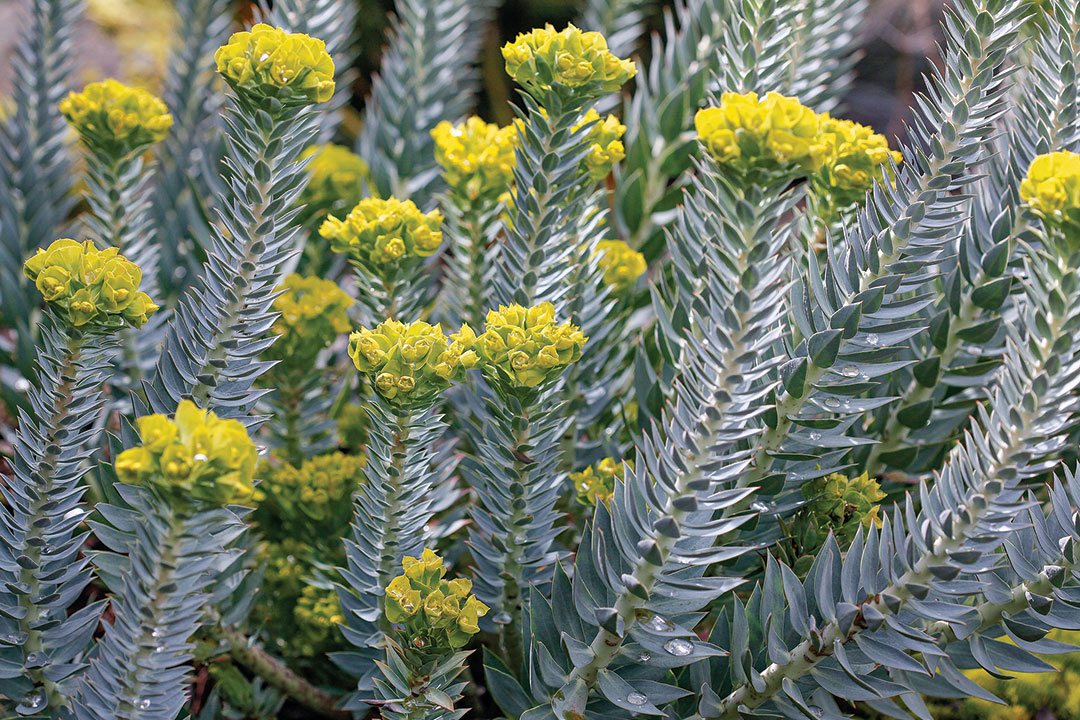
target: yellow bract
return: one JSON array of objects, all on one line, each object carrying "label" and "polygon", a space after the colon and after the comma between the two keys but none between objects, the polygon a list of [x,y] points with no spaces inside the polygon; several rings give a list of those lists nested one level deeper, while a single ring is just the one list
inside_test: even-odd
[{"label": "yellow bract", "polygon": [[24,265],[24,274],[33,281],[48,303],[66,314],[70,322],[76,327],[118,328],[125,323],[140,328],[158,308],[145,293],[137,290],[143,276],[139,267],[119,254],[116,248],[97,249],[91,241],[80,243],[70,239],[59,239],[27,260]]},{"label": "yellow bract", "polygon": [[292,612],[295,623],[295,633],[288,638],[288,652],[295,657],[310,658],[324,651],[338,636],[338,626],[346,621],[336,592],[331,588],[323,588],[312,585],[305,585]]},{"label": "yellow bract", "polygon": [[620,123],[614,115],[607,115],[602,121],[595,109],[590,108],[581,120],[573,127],[574,131],[588,123],[594,123],[590,129],[586,141],[590,147],[584,161],[593,180],[601,180],[609,174],[616,163],[625,158],[625,151],[621,139],[626,130],[626,126]]},{"label": "yellow bract", "polygon": [[346,213],[364,198],[369,172],[367,164],[358,156],[343,146],[329,143],[308,147],[301,155],[301,159],[310,158],[307,168],[309,179],[296,204],[305,206],[302,212],[304,225],[323,218],[330,212]]},{"label": "yellow bract", "polygon": [[254,494],[253,478],[257,456],[257,451],[242,423],[232,419],[220,419],[213,413],[200,409],[191,400],[181,400],[173,420],[164,415],[150,415],[139,418],[136,422],[143,445],[126,450],[116,458],[115,467],[121,480],[128,483],[151,485],[168,496],[183,502],[204,503],[217,506],[249,502]]},{"label": "yellow bract", "polygon": [[1080,154],[1067,151],[1059,151],[1037,156],[1032,162],[1020,188],[1021,199],[1039,215],[1048,228],[1057,230],[1063,233],[1068,244],[1073,247],[1080,244]]},{"label": "yellow bract", "polygon": [[517,385],[532,388],[558,375],[570,364],[580,358],[582,348],[587,340],[578,327],[570,323],[556,324],[553,305],[548,301],[530,308],[525,308],[516,304],[488,312],[484,333],[477,338],[475,347],[485,373],[496,378],[504,378]]},{"label": "yellow bract", "polygon": [[59,103],[59,110],[89,146],[106,152],[124,154],[161,140],[167,135],[174,121],[164,102],[146,90],[127,86],[113,79],[88,84],[82,92],[72,92]]},{"label": "yellow bract", "polygon": [[472,585],[470,579],[460,578],[448,581],[444,579],[446,570],[443,559],[429,549],[424,549],[421,558],[405,557],[403,561],[404,574],[393,579],[385,590],[385,613],[389,622],[403,625],[402,632],[406,648],[414,647],[434,651],[461,648],[479,631],[478,619],[488,612],[489,608],[470,593]]},{"label": "yellow bract", "polygon": [[871,189],[875,180],[880,181],[893,172],[889,159],[898,164],[903,160],[899,152],[890,150],[887,139],[870,128],[848,120],[834,119],[826,113],[821,115],[820,140],[825,149],[823,164],[819,171],[811,178],[811,182],[821,191],[828,194],[836,207],[846,207],[863,200],[867,191]]},{"label": "yellow bract", "polygon": [[257,24],[251,30],[233,34],[227,44],[220,47],[215,54],[217,70],[229,84],[239,91],[258,97],[275,98],[285,104],[310,104],[329,100],[334,94],[334,62],[326,50],[324,42],[301,33],[289,33],[282,29],[263,24]]},{"label": "yellow bract", "polygon": [[438,324],[433,326],[423,321],[416,321],[409,325],[393,320],[386,320],[373,329],[362,328],[350,335],[348,351],[357,369],[369,378],[381,396],[387,399],[403,403],[429,400],[451,384],[462,379],[466,370],[476,365],[478,358],[472,348],[477,338],[470,327],[463,324],[458,333],[446,336]]},{"label": "yellow bract", "polygon": [[699,110],[695,116],[695,127],[702,144],[718,163],[743,172],[756,171],[779,174],[817,171],[821,167],[827,149],[819,134],[820,120],[818,115],[794,99],[770,91],[762,100],[755,92],[745,94],[723,93],[719,107]]},{"label": "yellow bract", "polygon": [[515,149],[518,143],[518,132],[512,124],[503,128],[486,122],[472,115],[461,125],[454,125],[446,121],[439,123],[431,133],[435,143],[435,158],[443,170],[443,175],[450,188],[470,199],[485,198],[495,201],[502,195],[510,191],[514,181]]},{"label": "yellow bract", "polygon": [[358,203],[343,221],[332,214],[321,226],[320,235],[330,241],[333,252],[344,253],[376,275],[385,276],[394,273],[400,263],[432,255],[442,243],[441,223],[442,215],[437,211],[422,213],[411,200],[367,198]]},{"label": "yellow bract", "polygon": [[636,74],[636,66],[632,61],[618,58],[609,51],[605,38],[598,32],[584,32],[571,24],[557,33],[549,23],[545,27],[521,34],[513,41],[503,46],[502,51],[507,73],[517,82],[531,91],[545,92],[558,85],[591,95],[614,92]]},{"label": "yellow bract", "polygon": [[278,290],[285,291],[274,300],[273,309],[281,313],[271,330],[280,337],[269,350],[268,356],[292,367],[309,368],[318,353],[329,345],[341,334],[349,331],[350,325],[347,312],[354,302],[335,282],[315,277],[303,277],[295,273],[288,275]]},{"label": "yellow bract", "polygon": [[577,499],[582,504],[595,507],[598,500],[607,504],[613,494],[616,479],[623,480],[625,469],[623,463],[609,456],[593,466],[589,466],[582,471],[570,474],[570,478],[574,485],[577,492]]},{"label": "yellow bract", "polygon": [[604,281],[616,291],[622,291],[632,286],[635,282],[647,269],[647,265],[643,255],[630,247],[627,243],[617,240],[605,240],[598,243],[594,254],[599,256],[599,263],[604,272]]}]

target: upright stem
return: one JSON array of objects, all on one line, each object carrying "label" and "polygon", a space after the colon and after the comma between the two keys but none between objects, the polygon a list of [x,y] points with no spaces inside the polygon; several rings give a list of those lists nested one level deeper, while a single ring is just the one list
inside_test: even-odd
[{"label": "upright stem", "polygon": [[514,475],[510,485],[510,514],[507,526],[505,573],[501,604],[503,612],[509,614],[509,620],[502,618],[505,622],[502,626],[499,639],[501,654],[508,667],[515,668],[521,667],[524,657],[520,624],[522,609],[522,588],[519,582],[525,569],[523,558],[527,540],[518,533],[527,523],[525,495],[527,486],[530,481],[530,468],[533,463],[524,450],[529,444],[529,426],[530,408],[524,408],[518,425],[515,429],[513,452],[516,458],[513,466]]},{"label": "upright stem", "polygon": [[[400,407],[394,410],[395,426],[391,441],[391,477],[387,478],[387,484],[391,490],[388,495],[387,520],[378,568],[380,589],[384,589],[397,572],[399,565],[400,527],[399,516],[408,509],[401,507],[403,489],[401,481],[406,471],[407,445],[409,440],[412,423],[412,412]],[[380,628],[388,633],[393,629],[384,612],[379,614]]]}]

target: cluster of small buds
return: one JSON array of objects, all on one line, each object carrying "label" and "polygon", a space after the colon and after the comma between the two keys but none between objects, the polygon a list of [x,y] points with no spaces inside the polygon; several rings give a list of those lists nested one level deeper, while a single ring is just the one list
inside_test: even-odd
[{"label": "cluster of small buds", "polygon": [[426,651],[453,650],[463,646],[479,631],[478,619],[487,613],[490,608],[471,594],[472,584],[468,578],[445,580],[446,569],[443,559],[429,549],[425,549],[420,559],[405,557],[403,561],[403,574],[393,579],[385,590],[385,615],[390,622],[401,626],[399,633],[405,650],[422,649]]},{"label": "cluster of small buds", "polygon": [[577,492],[577,500],[584,505],[595,507],[598,501],[608,503],[614,492],[616,480],[623,480],[625,472],[624,464],[612,457],[607,457],[594,465],[587,467],[582,471],[570,474],[570,478]]},{"label": "cluster of small buds", "polygon": [[810,525],[817,529],[817,541],[823,542],[830,529],[844,547],[853,539],[858,528],[878,521],[879,503],[886,497],[876,479],[870,478],[866,472],[852,479],[841,473],[833,473],[824,477],[813,479],[802,486],[802,494],[807,503],[805,509]]},{"label": "cluster of small buds", "polygon": [[541,101],[545,94],[561,87],[575,91],[585,98],[615,92],[637,73],[633,61],[618,58],[609,51],[605,38],[599,32],[584,32],[571,24],[557,33],[550,24],[520,35],[502,48],[507,74]]},{"label": "cluster of small buds", "polygon": [[164,102],[146,90],[125,85],[112,78],[86,85],[82,92],[72,92],[58,104],[60,111],[89,147],[112,155],[125,156],[163,139],[168,133],[174,121]]},{"label": "cluster of small buds", "polygon": [[294,273],[289,275],[278,289],[281,294],[274,300],[273,308],[281,314],[272,327],[272,332],[280,337],[267,353],[270,358],[279,360],[290,367],[309,369],[317,354],[328,346],[340,335],[350,330],[348,311],[354,302],[335,282],[317,277],[304,277]]},{"label": "cluster of small buds", "polygon": [[428,401],[465,376],[465,370],[476,365],[479,359],[473,349],[476,339],[475,333],[467,325],[463,325],[458,333],[446,337],[440,326],[417,321],[408,325],[394,320],[386,320],[373,329],[362,328],[350,335],[348,351],[357,369],[368,377],[382,397],[401,403]]},{"label": "cluster of small buds", "polygon": [[514,385],[533,388],[560,374],[567,366],[580,358],[582,349],[587,339],[578,327],[569,322],[560,324],[556,322],[554,306],[548,301],[529,308],[515,304],[488,312],[484,333],[477,338],[475,347],[485,373],[497,380],[508,380]]},{"label": "cluster of small buds", "polygon": [[328,453],[304,460],[299,467],[286,463],[274,465],[263,463],[259,469],[259,475],[263,480],[255,491],[256,510],[253,518],[260,527],[272,528],[276,538],[286,536],[312,544],[341,536],[347,529],[352,516],[352,507],[350,499],[363,479],[364,457],[339,453]]},{"label": "cluster of small buds", "polygon": [[795,99],[771,92],[761,99],[755,92],[745,94],[723,93],[719,107],[707,108],[697,111],[694,121],[699,140],[718,163],[744,173],[762,173],[779,176],[814,172],[821,167],[825,157],[826,147],[820,135],[820,117]]},{"label": "cluster of small buds", "polygon": [[333,647],[335,640],[340,637],[338,627],[346,621],[336,591],[331,588],[324,588],[309,584],[304,587],[293,610],[294,628],[287,641],[287,654],[300,658],[313,658]]},{"label": "cluster of small buds", "polygon": [[307,147],[301,155],[301,159],[308,159],[307,172],[310,179],[297,200],[297,205],[303,206],[301,223],[310,226],[325,219],[330,213],[345,214],[364,198],[368,188],[369,168],[361,158],[344,146],[328,143]]},{"label": "cluster of small buds", "polygon": [[1080,154],[1068,151],[1058,151],[1037,156],[1032,162],[1020,187],[1021,198],[1040,218],[1048,228],[1062,232],[1067,244],[1074,249],[1080,244]]},{"label": "cluster of small buds", "polygon": [[504,199],[514,182],[515,150],[518,144],[518,132],[514,125],[499,127],[472,115],[462,124],[454,125],[447,121],[440,122],[431,133],[435,143],[435,157],[443,171],[443,177],[452,190],[470,199],[486,199],[492,202]]},{"label": "cluster of small buds", "polygon": [[249,31],[236,32],[215,54],[216,70],[237,92],[256,100],[266,98],[273,99],[285,105],[302,105],[328,101],[334,94],[334,62],[326,50],[324,42],[301,33],[289,33],[282,29],[263,24],[257,24]]},{"label": "cluster of small buds", "polygon": [[116,248],[97,249],[91,241],[80,243],[70,239],[58,239],[45,250],[40,249],[24,263],[24,274],[34,282],[46,301],[54,308],[64,313],[75,327],[88,327],[98,329],[115,329],[126,323],[137,328],[141,328],[158,308],[145,293],[138,290],[142,277],[140,268],[119,254]]},{"label": "cluster of small buds", "polygon": [[213,413],[201,409],[190,400],[182,400],[177,408],[174,419],[158,414],[142,416],[136,422],[142,444],[124,451],[115,460],[116,471],[123,482],[151,486],[174,501],[219,506],[249,502],[254,498],[253,478],[258,453],[243,424],[233,419],[220,419]]},{"label": "cluster of small buds", "polygon": [[602,120],[595,109],[590,108],[583,117],[572,129],[576,130],[592,122],[586,140],[589,149],[584,161],[591,178],[598,181],[608,176],[615,164],[625,158],[625,150],[621,139],[626,131],[626,126],[620,123],[614,115],[608,115]]},{"label": "cluster of small buds", "polygon": [[332,214],[321,226],[320,235],[329,241],[332,251],[345,254],[352,260],[380,278],[394,274],[402,263],[434,254],[442,243],[442,215],[437,211],[422,213],[411,200],[367,198],[358,203],[342,221]]},{"label": "cluster of small buds", "polygon": [[603,271],[604,281],[616,292],[622,292],[632,287],[640,276],[646,272],[647,265],[643,254],[634,250],[624,241],[616,240],[606,240],[598,242],[594,255],[598,257],[598,262]]},{"label": "cluster of small buds", "polygon": [[820,169],[809,180],[821,194],[828,196],[836,207],[847,207],[862,201],[875,182],[892,176],[892,163],[900,164],[902,156],[899,152],[890,150],[887,139],[870,128],[851,121],[833,118],[826,113],[821,115],[820,139],[825,148],[824,160]]}]

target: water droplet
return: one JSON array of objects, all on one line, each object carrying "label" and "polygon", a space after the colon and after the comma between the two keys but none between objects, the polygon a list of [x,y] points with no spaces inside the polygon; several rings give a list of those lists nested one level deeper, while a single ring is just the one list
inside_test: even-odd
[{"label": "water droplet", "polygon": [[647,629],[653,632],[660,633],[670,632],[675,629],[675,625],[662,616],[653,614],[642,622],[643,626]]},{"label": "water droplet", "polygon": [[819,706],[814,705],[809,708],[814,716],[819,717],[823,717],[825,713],[824,714],[824,709]]},{"label": "water droplet", "polygon": [[880,342],[880,337],[875,333],[871,333],[867,335],[866,340],[867,344],[872,345],[878,345]]},{"label": "water droplet", "polygon": [[647,653],[642,653],[637,658],[638,662],[645,663],[649,662],[651,659],[651,654]]},{"label": "water droplet", "polygon": [[846,377],[851,378],[856,378],[859,374],[858,369],[854,366],[846,366],[841,369],[841,374]]},{"label": "water droplet", "polygon": [[11,633],[5,634],[2,638],[4,643],[12,645],[22,645],[28,640],[28,633],[18,632],[15,633]]},{"label": "water droplet", "polygon": [[159,627],[154,627],[150,635],[154,638],[160,638],[165,636],[166,632],[164,628],[159,626]]},{"label": "water droplet", "polygon": [[145,710],[149,709],[151,705],[151,701],[148,699],[142,698],[144,699],[137,699],[134,704],[137,709],[141,710]]},{"label": "water droplet", "polygon": [[684,657],[690,655],[693,651],[694,647],[693,643],[685,639],[679,638],[675,638],[664,644],[664,649],[673,656]]},{"label": "water droplet", "polygon": [[821,433],[816,431],[811,431],[808,436],[810,440],[815,441],[822,439]]},{"label": "water droplet", "polygon": [[44,707],[46,701],[44,695],[39,691],[34,690],[29,692],[22,698],[20,707],[24,709],[28,709],[32,711],[40,709]]},{"label": "water droplet", "polygon": [[263,53],[260,57],[260,62],[264,62],[270,58],[268,57],[270,57],[268,53]]},{"label": "water droplet", "polygon": [[193,460],[200,462],[205,462],[208,460],[208,456],[203,453],[198,453],[193,456]]},{"label": "water droplet", "polygon": [[838,399],[830,397],[825,399],[824,404],[827,408],[833,409],[837,409],[841,407],[841,403]]},{"label": "water droplet", "polygon": [[503,625],[509,624],[512,620],[512,619],[509,613],[502,612],[497,614],[492,618],[492,622],[496,624]]},{"label": "water droplet", "polygon": [[632,705],[644,705],[648,700],[647,696],[638,692],[632,692],[627,695],[626,702]]}]

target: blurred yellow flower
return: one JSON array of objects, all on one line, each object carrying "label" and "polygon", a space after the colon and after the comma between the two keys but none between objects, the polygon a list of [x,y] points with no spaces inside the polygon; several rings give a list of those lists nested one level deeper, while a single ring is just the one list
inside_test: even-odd
[{"label": "blurred yellow flower", "polygon": [[90,148],[111,154],[126,155],[165,138],[174,121],[164,102],[145,90],[125,85],[111,78],[86,85],[82,92],[71,92],[59,104],[59,110]]}]

